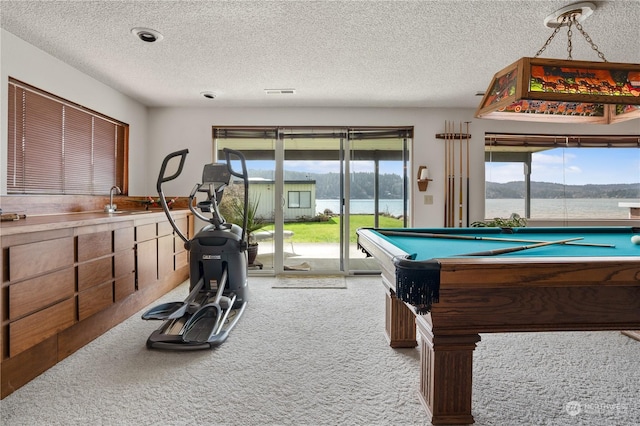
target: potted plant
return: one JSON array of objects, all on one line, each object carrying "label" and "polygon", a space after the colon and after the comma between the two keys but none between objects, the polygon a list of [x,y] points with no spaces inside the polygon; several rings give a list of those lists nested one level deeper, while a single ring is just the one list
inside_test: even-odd
[{"label": "potted plant", "polygon": [[[245,230],[247,236],[248,246],[248,262],[251,266],[254,264],[258,249],[258,244],[253,235],[254,232],[260,230],[265,224],[263,218],[257,215],[260,199],[255,197],[249,200],[247,207],[247,224]],[[225,195],[219,207],[221,213],[227,222],[233,223],[241,227],[244,226],[244,207],[243,197],[230,193]]]},{"label": "potted plant", "polygon": [[526,227],[527,223],[526,219],[522,217],[516,213],[512,213],[509,218],[494,218],[491,220],[479,221],[471,223],[471,227],[500,227],[504,229],[508,229],[516,227]]}]

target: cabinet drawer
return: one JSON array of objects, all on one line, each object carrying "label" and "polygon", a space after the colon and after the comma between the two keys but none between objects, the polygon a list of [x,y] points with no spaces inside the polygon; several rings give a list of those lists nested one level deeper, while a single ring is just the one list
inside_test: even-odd
[{"label": "cabinet drawer", "polygon": [[132,248],[131,250],[119,252],[114,255],[114,277],[117,278],[131,273],[135,271],[135,253]]},{"label": "cabinet drawer", "polygon": [[131,273],[130,275],[116,279],[115,282],[114,293],[115,301],[117,302],[127,297],[135,292],[135,274]]},{"label": "cabinet drawer", "polygon": [[78,265],[78,291],[82,291],[111,279],[112,277],[112,257],[108,257]]},{"label": "cabinet drawer", "polygon": [[105,231],[88,234],[78,235],[78,262],[82,262],[106,255],[112,252],[112,231]]},{"label": "cabinet drawer", "polygon": [[33,276],[74,264],[74,242],[73,237],[69,237],[9,247],[9,280],[14,281]]},{"label": "cabinet drawer", "polygon": [[173,233],[173,229],[171,225],[168,221],[163,221],[165,222],[159,222],[157,225],[158,229],[157,234],[158,236],[162,236],[169,235]]},{"label": "cabinet drawer", "polygon": [[75,323],[75,299],[71,298],[38,312],[14,322],[10,323],[9,327],[10,357],[14,356],[69,327]]},{"label": "cabinet drawer", "polygon": [[113,287],[111,282],[109,282],[104,284],[91,288],[78,294],[78,302],[79,320],[81,321],[102,310],[110,306],[113,302]]},{"label": "cabinet drawer", "polygon": [[133,226],[128,228],[123,228],[114,230],[114,236],[113,234],[114,244],[114,251],[117,252],[122,250],[133,249],[135,241]]},{"label": "cabinet drawer", "polygon": [[136,241],[140,242],[145,241],[152,239],[156,237],[156,223],[151,223],[153,224],[141,225],[136,227]]},{"label": "cabinet drawer", "polygon": [[71,267],[66,269],[43,276],[20,282],[9,286],[9,319],[13,320],[53,304],[58,301],[70,298],[74,295],[75,287],[75,277],[74,268]]}]

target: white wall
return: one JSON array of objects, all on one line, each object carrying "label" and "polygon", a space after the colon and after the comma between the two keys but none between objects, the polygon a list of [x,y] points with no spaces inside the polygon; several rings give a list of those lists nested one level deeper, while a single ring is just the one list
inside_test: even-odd
[{"label": "white wall", "polygon": [[147,193],[147,160],[146,150],[148,138],[147,133],[147,107],[70,66],[4,30],[0,30],[0,130],[0,183],[0,194],[6,194],[7,128],[8,78],[12,77],[73,102],[79,104],[130,125],[129,146],[130,165],[129,170],[129,195],[143,195]]},{"label": "white wall", "polygon": [[[483,219],[484,207],[484,132],[516,132],[591,134],[640,134],[640,119],[612,125],[573,125],[511,122],[473,119],[473,109],[446,109],[412,108],[403,109],[363,108],[151,108],[149,116],[150,138],[148,183],[155,180],[162,160],[167,153],[188,147],[187,167],[183,175],[175,182],[168,184],[166,192],[170,194],[188,194],[193,185],[201,179],[201,166],[212,158],[212,126],[414,126],[413,155],[411,175],[413,206],[413,226],[442,226],[444,222],[444,141],[435,138],[435,134],[444,132],[444,121],[462,122],[470,121],[471,145],[471,175],[470,184],[471,202],[470,211],[471,221]],[[420,165],[428,166],[433,179],[426,193],[418,192],[414,178]],[[422,204],[424,194],[432,195],[435,202],[431,205]]]}]

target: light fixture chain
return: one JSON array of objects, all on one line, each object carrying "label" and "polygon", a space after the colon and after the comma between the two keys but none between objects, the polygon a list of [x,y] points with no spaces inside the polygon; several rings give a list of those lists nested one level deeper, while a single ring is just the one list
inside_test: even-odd
[{"label": "light fixture chain", "polygon": [[590,44],[591,48],[597,52],[599,58],[601,58],[604,62],[608,62],[604,55],[599,49],[597,45],[596,45],[588,34],[583,28],[581,24],[575,20],[575,23],[576,27],[584,37],[589,44]]},{"label": "light fixture chain", "polygon": [[572,15],[569,20],[568,24],[567,37],[567,42],[568,60],[572,60],[572,32],[571,28],[573,23],[575,19],[575,15]]},{"label": "light fixture chain", "polygon": [[557,26],[551,35],[544,44],[535,55],[536,58],[542,54],[543,52],[551,42],[556,35],[559,31],[563,23],[564,23],[568,17],[564,16],[561,24]]}]

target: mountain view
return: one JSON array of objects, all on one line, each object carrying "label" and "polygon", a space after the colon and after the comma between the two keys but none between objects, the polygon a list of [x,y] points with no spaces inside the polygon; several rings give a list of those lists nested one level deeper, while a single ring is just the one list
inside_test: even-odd
[{"label": "mountain view", "polygon": [[[601,199],[612,198],[635,199],[640,198],[640,184],[597,184],[575,185],[566,185],[554,183],[542,182],[531,182],[531,199]],[[525,197],[525,185],[524,180],[504,183],[486,182],[486,199],[520,199]]]},{"label": "mountain view", "polygon": [[[544,182],[531,182],[531,198],[538,199],[618,199],[640,199],[640,184],[602,184],[568,185]],[[336,173],[311,173],[291,171],[285,171],[285,180],[314,180],[316,184],[316,199],[336,199],[340,197],[340,175]],[[523,180],[504,183],[486,182],[486,199],[525,199],[525,184]],[[350,182],[351,199],[373,199],[373,193],[374,173],[351,173]],[[379,179],[380,189],[380,199],[401,199],[403,182],[401,176],[394,174],[381,174]],[[251,170],[250,176],[268,179],[273,179],[273,171],[267,170]]]},{"label": "mountain view", "polygon": [[[336,199],[340,198],[340,177],[339,173],[311,173],[291,171],[285,171],[285,181],[294,180],[303,181],[308,180],[312,180],[316,182],[316,199]],[[350,179],[350,191],[352,199],[374,199],[374,173],[360,173],[352,173]],[[379,184],[380,198],[387,199],[402,199],[403,180],[398,174],[380,174],[379,179]],[[261,177],[267,179],[273,179],[273,171],[263,170],[250,170],[250,177]]]}]

